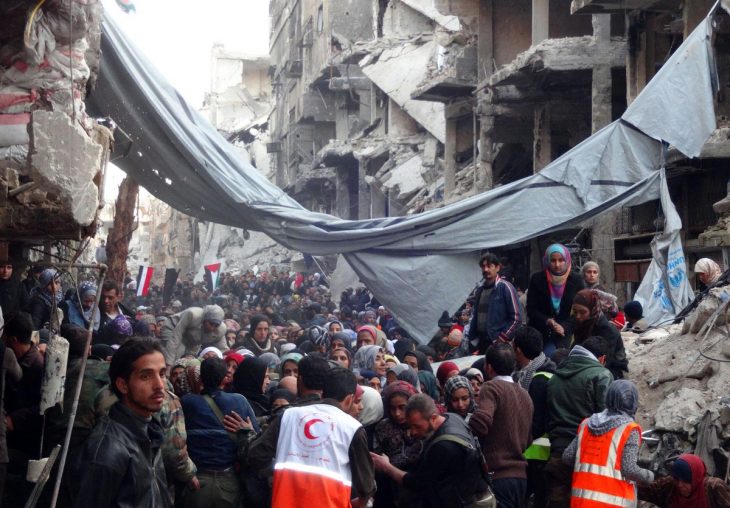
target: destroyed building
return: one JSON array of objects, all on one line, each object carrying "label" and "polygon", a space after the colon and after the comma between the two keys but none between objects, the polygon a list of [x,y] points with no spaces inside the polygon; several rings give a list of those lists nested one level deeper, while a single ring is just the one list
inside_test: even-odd
[{"label": "destroyed building", "polygon": [[44,258],[46,262],[70,259],[76,255],[82,239],[94,235],[99,211],[104,169],[109,158],[112,130],[87,114],[84,103],[88,87],[92,86],[98,72],[102,7],[97,2],[54,2],[32,10],[33,2],[14,0],[0,4],[0,150],[0,240],[3,259],[11,259],[20,266],[30,259]]},{"label": "destroyed building", "polygon": [[[272,162],[276,183],[308,208],[350,219],[403,215],[435,207],[529,176],[620,116],[683,39],[707,13],[714,2],[703,0],[684,1],[538,0],[499,1],[395,0],[372,2],[297,1],[273,0],[270,5],[271,23],[270,52],[275,107],[270,120]],[[632,297],[651,259],[650,241],[663,222],[657,202],[606,214],[581,230],[567,231],[503,249],[519,285],[524,288],[548,242],[576,239],[575,256],[600,262],[604,284],[624,298]],[[718,128],[698,159],[689,159],[670,149],[667,156],[671,193],[684,222],[683,240],[691,267],[698,256],[721,258],[722,233],[700,236],[717,221],[711,205],[726,195],[727,168],[727,48],[716,46],[721,87],[718,99]]]}]

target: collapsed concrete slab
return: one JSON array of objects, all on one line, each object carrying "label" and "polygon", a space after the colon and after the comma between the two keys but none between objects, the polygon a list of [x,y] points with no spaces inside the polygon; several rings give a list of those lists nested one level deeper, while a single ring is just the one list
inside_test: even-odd
[{"label": "collapsed concrete slab", "polygon": [[492,76],[489,82],[491,86],[516,85],[526,87],[541,87],[543,83],[535,79],[535,72],[565,72],[592,69],[596,66],[601,64],[616,68],[625,67],[627,46],[625,38],[612,38],[610,44],[602,44],[592,36],[557,38],[547,39],[520,54],[509,64],[496,71]]},{"label": "collapsed concrete slab", "polygon": [[29,175],[33,181],[39,183],[42,187],[60,197],[61,204],[68,208],[74,220],[82,226],[88,226],[94,220],[99,202],[98,189],[93,179],[100,170],[102,163],[102,147],[91,139],[79,125],[72,123],[71,118],[62,112],[38,110],[32,114],[31,125],[31,150]]},{"label": "collapsed concrete slab", "polygon": [[441,142],[445,142],[445,126],[444,105],[436,102],[413,100],[411,96],[418,86],[426,80],[428,72],[427,64],[435,54],[436,48],[435,42],[431,41],[421,45],[410,43],[401,46],[383,50],[379,55],[373,54],[367,56],[359,63],[367,77],[415,120]]}]

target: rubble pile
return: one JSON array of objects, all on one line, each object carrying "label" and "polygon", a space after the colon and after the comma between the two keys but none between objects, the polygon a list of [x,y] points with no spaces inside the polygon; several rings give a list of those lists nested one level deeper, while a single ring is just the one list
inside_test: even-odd
[{"label": "rubble pile", "polygon": [[84,99],[88,86],[93,85],[98,69],[102,5],[94,0],[76,0],[69,2],[3,2],[0,11],[3,22],[0,26],[0,229],[17,234],[38,234],[41,227],[53,232],[54,237],[78,237],[80,227],[93,227],[99,204],[99,173],[107,157],[112,135],[110,130],[98,124],[85,113]]},{"label": "rubble pile", "polygon": [[640,407],[637,418],[647,436],[641,450],[641,458],[647,466],[657,471],[664,468],[667,460],[685,452],[695,453],[703,457],[710,473],[724,478],[728,470],[728,452],[730,448],[730,344],[730,330],[725,323],[728,306],[717,296],[708,296],[684,323],[650,330],[642,334],[624,333],[624,341],[630,361],[630,377],[636,384],[640,393]]}]

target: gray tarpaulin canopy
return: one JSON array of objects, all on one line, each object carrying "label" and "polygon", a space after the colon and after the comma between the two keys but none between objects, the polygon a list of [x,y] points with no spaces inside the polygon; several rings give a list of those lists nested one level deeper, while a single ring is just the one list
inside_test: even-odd
[{"label": "gray tarpaulin canopy", "polygon": [[[455,311],[481,276],[476,261],[479,250],[507,245],[577,225],[611,209],[661,198],[667,220],[663,238],[668,245],[682,226],[667,193],[663,162],[668,144],[695,157],[715,127],[713,99],[717,87],[711,42],[712,24],[709,16],[686,40],[621,117],[551,163],[539,173],[441,208],[415,215],[352,221],[306,210],[235,153],[235,149],[201,115],[190,106],[131,43],[109,17],[104,21],[101,69],[97,85],[86,101],[92,114],[111,117],[134,141],[128,156],[115,162],[151,193],[180,211],[204,220],[263,232],[289,248],[316,255],[342,253],[363,281],[406,329],[421,341],[428,340],[443,309]],[[655,244],[655,279],[642,284],[646,305],[656,298],[664,307],[648,317],[656,321],[686,305],[690,293],[684,261],[670,263],[675,275],[670,280],[667,273],[668,247]]]}]

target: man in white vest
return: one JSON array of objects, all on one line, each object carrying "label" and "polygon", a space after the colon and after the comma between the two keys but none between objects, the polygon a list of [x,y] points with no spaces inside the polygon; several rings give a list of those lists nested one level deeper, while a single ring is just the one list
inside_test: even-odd
[{"label": "man in white vest", "polygon": [[326,508],[364,507],[375,491],[374,471],[367,445],[366,432],[359,422],[347,414],[353,404],[357,381],[351,371],[338,367],[330,370],[325,380],[322,399],[288,407],[280,417],[274,419],[262,437],[264,441],[273,439],[272,433],[276,433],[276,443],[272,501],[272,508],[288,508],[301,505],[305,498],[308,505]]}]

